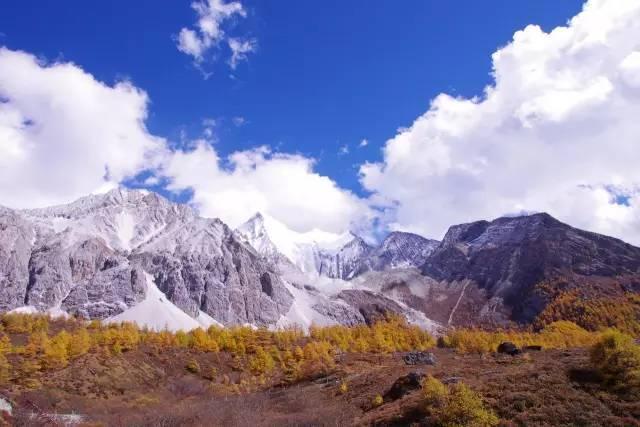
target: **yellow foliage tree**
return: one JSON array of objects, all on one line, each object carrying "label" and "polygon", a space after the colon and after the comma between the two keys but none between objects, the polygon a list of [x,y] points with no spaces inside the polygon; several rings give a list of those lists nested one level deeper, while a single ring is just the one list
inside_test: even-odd
[{"label": "yellow foliage tree", "polygon": [[69,359],[68,349],[70,341],[70,334],[63,330],[52,338],[44,348],[44,359],[43,357],[44,364],[47,369],[59,369],[67,366]]},{"label": "yellow foliage tree", "polygon": [[631,336],[622,333],[616,330],[609,330],[604,332],[600,340],[592,347],[590,356],[592,364],[600,372],[604,379],[606,384],[616,391],[623,393],[636,398],[640,398],[640,345],[636,344]]},{"label": "yellow foliage tree", "polygon": [[261,347],[256,347],[256,352],[249,358],[249,362],[248,364],[249,368],[254,375],[259,375],[271,372],[275,366],[275,362],[271,354],[266,351]]},{"label": "yellow foliage tree", "polygon": [[91,344],[91,338],[88,331],[84,328],[79,328],[76,332],[72,334],[69,341],[68,350],[68,354],[71,359],[76,358],[85,354],[90,350]]},{"label": "yellow foliage tree", "polygon": [[469,426],[480,427],[492,427],[499,425],[499,419],[490,409],[486,408],[480,396],[463,383],[455,384],[449,388],[438,380],[429,375],[424,381],[422,387],[426,408],[430,415],[430,420],[432,424],[445,427]]},{"label": "yellow foliage tree", "polygon": [[9,380],[11,373],[11,366],[6,356],[12,349],[12,345],[10,340],[7,335],[3,335],[0,339],[0,384],[4,384]]},{"label": "yellow foliage tree", "polygon": [[34,332],[29,335],[28,342],[26,346],[24,347],[23,352],[26,357],[30,357],[32,358],[36,357],[44,352],[49,343],[49,339],[46,333],[42,331],[37,331],[39,332]]},{"label": "yellow foliage tree", "polygon": [[196,350],[206,352],[215,352],[219,351],[219,346],[215,339],[212,339],[209,334],[200,328],[198,328],[190,332],[191,337],[190,342],[190,346]]},{"label": "yellow foliage tree", "polygon": [[9,336],[3,334],[1,338],[0,339],[0,354],[5,355],[11,352],[12,348],[12,344],[10,339]]}]

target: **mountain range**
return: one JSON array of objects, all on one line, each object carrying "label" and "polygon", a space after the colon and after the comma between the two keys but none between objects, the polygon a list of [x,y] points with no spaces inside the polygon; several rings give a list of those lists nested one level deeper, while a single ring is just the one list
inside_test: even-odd
[{"label": "mountain range", "polygon": [[19,210],[0,208],[0,311],[45,312],[116,321],[135,321],[152,328],[187,329],[215,324],[269,326],[370,323],[387,312],[402,314],[411,322],[434,331],[451,325],[532,323],[551,301],[554,291],[573,289],[593,297],[640,292],[640,249],[617,239],[576,229],[544,213],[451,226],[441,242],[410,233],[393,232],[377,245],[351,233],[335,234],[317,230],[301,233],[290,229],[275,219],[259,212],[234,231],[218,219],[201,218],[190,206],[172,203],[155,193],[138,190],[116,189],[104,194],[88,196],[70,204],[41,209]]}]

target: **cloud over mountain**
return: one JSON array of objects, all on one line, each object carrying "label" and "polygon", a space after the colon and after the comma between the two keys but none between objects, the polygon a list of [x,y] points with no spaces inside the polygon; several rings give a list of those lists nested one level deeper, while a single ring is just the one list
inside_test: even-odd
[{"label": "cloud over mountain", "polygon": [[74,64],[61,62],[47,63],[28,53],[0,47],[0,204],[16,207],[36,207],[71,201],[88,193],[115,186],[127,177],[133,175],[143,168],[155,165],[166,148],[164,140],[148,133],[145,124],[148,112],[148,95],[128,81],[121,81],[111,86],[97,80],[93,76]]},{"label": "cloud over mountain", "polygon": [[[533,25],[515,34],[511,42],[493,53],[493,81],[478,98],[463,98],[442,94],[433,99],[430,109],[385,144],[383,161],[361,165],[361,184],[372,194],[366,201],[317,170],[314,158],[293,153],[281,153],[264,146],[223,152],[204,141],[174,145],[146,130],[149,102],[146,92],[126,80],[111,85],[100,81],[79,66],[68,62],[46,63],[29,53],[0,48],[0,204],[16,207],[32,207],[66,202],[119,184],[145,170],[154,172],[148,183],[169,182],[168,191],[193,190],[193,200],[207,216],[217,216],[235,226],[259,210],[301,232],[316,228],[337,233],[369,221],[376,212],[389,227],[441,238],[449,224],[522,212],[544,211],[579,227],[619,237],[634,243],[640,242],[640,174],[637,136],[640,129],[640,4],[592,0],[567,25],[547,33]],[[245,14],[241,4],[211,1],[199,4],[198,37],[210,37],[209,45],[223,41],[222,21]],[[202,50],[189,51],[197,59]],[[207,125],[209,139],[215,130]]]},{"label": "cloud over mountain", "polygon": [[271,214],[291,227],[303,231],[316,227],[331,231],[346,231],[350,224],[368,213],[366,204],[348,191],[342,189],[331,179],[314,172],[314,160],[297,154],[273,153],[267,146],[235,152],[226,159],[219,159],[217,152],[204,141],[200,141],[194,150],[182,149],[172,152],[165,139],[150,134],[145,127],[149,103],[147,94],[129,82],[123,81],[111,86],[97,80],[90,74],[72,63],[44,63],[28,53],[1,48],[0,56],[0,204],[16,208],[37,207],[68,202],[89,193],[102,192],[147,169],[154,171],[153,182],[159,184],[158,176],[165,173],[171,182],[169,190],[193,189],[193,203],[197,204],[204,215],[221,218],[233,225],[238,225],[256,211]]},{"label": "cloud over mountain", "polygon": [[332,232],[343,232],[349,229],[352,223],[365,221],[370,214],[366,203],[350,192],[339,187],[333,180],[314,171],[314,160],[297,154],[275,153],[268,147],[263,146],[248,150],[235,152],[225,159],[221,159],[215,149],[201,142],[193,151],[178,151],[172,155],[163,173],[172,179],[169,188],[174,190],[193,189],[193,200],[204,215],[218,217],[235,228],[256,211],[271,215],[297,231],[308,231],[315,228]]},{"label": "cloud over mountain", "polygon": [[640,242],[640,180],[638,136],[640,129],[640,3],[591,0],[567,25],[547,33],[534,24],[516,32],[511,42],[493,53],[493,81],[480,97],[466,98],[441,94],[433,100],[428,111],[386,143],[383,162],[364,164],[360,169],[362,185],[374,193],[371,200],[380,205],[394,207],[393,227],[441,238],[448,224],[464,222],[479,217],[489,218],[520,211],[547,211],[577,226],[627,239],[636,243]]}]

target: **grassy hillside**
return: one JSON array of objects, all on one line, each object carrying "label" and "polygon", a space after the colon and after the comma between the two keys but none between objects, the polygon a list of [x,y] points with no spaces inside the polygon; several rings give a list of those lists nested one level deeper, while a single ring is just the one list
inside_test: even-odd
[{"label": "grassy hillside", "polygon": [[[141,329],[131,324],[110,325],[26,315],[5,315],[0,318],[0,392],[13,406],[12,416],[5,414],[6,421],[15,425],[54,425],[75,420],[78,413],[84,425],[403,425],[429,421],[435,425],[469,424],[484,425],[577,424],[640,425],[640,396],[640,355],[632,339],[618,332],[589,332],[570,322],[554,322],[538,332],[459,330],[437,339],[393,316],[370,326],[312,328],[308,334],[296,329],[279,331],[245,328],[212,328],[185,333],[155,332]],[[406,366],[402,356],[413,350],[431,351],[437,359],[435,366]],[[501,341],[511,341],[519,345],[541,345],[545,349],[512,356],[494,353]]]}]

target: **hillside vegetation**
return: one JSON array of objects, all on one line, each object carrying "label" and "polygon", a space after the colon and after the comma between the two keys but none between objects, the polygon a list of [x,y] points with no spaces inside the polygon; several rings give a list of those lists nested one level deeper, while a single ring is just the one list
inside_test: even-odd
[{"label": "hillside vegetation", "polygon": [[[210,425],[203,421],[214,410],[205,403],[216,401],[216,411],[224,411],[230,422],[215,425],[286,424],[298,418],[289,412],[299,406],[301,421],[326,420],[319,425],[379,424],[388,426],[401,419],[410,423],[428,419],[433,425],[467,425],[490,426],[531,413],[533,402],[518,404],[519,412],[494,397],[496,390],[487,387],[494,381],[512,381],[501,374],[518,375],[545,364],[564,364],[551,374],[561,386],[604,403],[614,419],[622,406],[634,417],[640,417],[640,407],[631,404],[640,390],[640,351],[631,337],[616,330],[588,331],[569,321],[552,322],[539,331],[458,329],[436,339],[423,330],[392,314],[372,325],[312,327],[306,332],[295,328],[272,330],[245,327],[196,329],[190,332],[151,331],[129,323],[114,324],[20,314],[6,314],[0,317],[0,377],[2,394],[14,404],[12,424],[47,425],[47,414],[80,413],[88,420],[111,425],[117,413],[122,425],[157,425],[161,417],[165,425]],[[410,371],[401,358],[409,351],[431,351],[437,359],[436,367],[419,368],[422,387],[409,390],[404,398],[389,397],[392,383]],[[237,419],[237,406],[264,405],[274,399],[281,403],[268,409],[271,415],[262,420]],[[513,357],[494,353],[501,342],[509,341],[519,346],[541,346],[544,350]],[[313,402],[297,402],[297,392],[322,401],[324,406],[312,410]],[[568,406],[566,417],[572,417],[582,411]],[[538,403],[535,411],[546,414],[546,403]],[[539,389],[526,399],[538,402]],[[521,386],[544,377],[526,378]],[[570,358],[557,357],[564,351]]]}]

